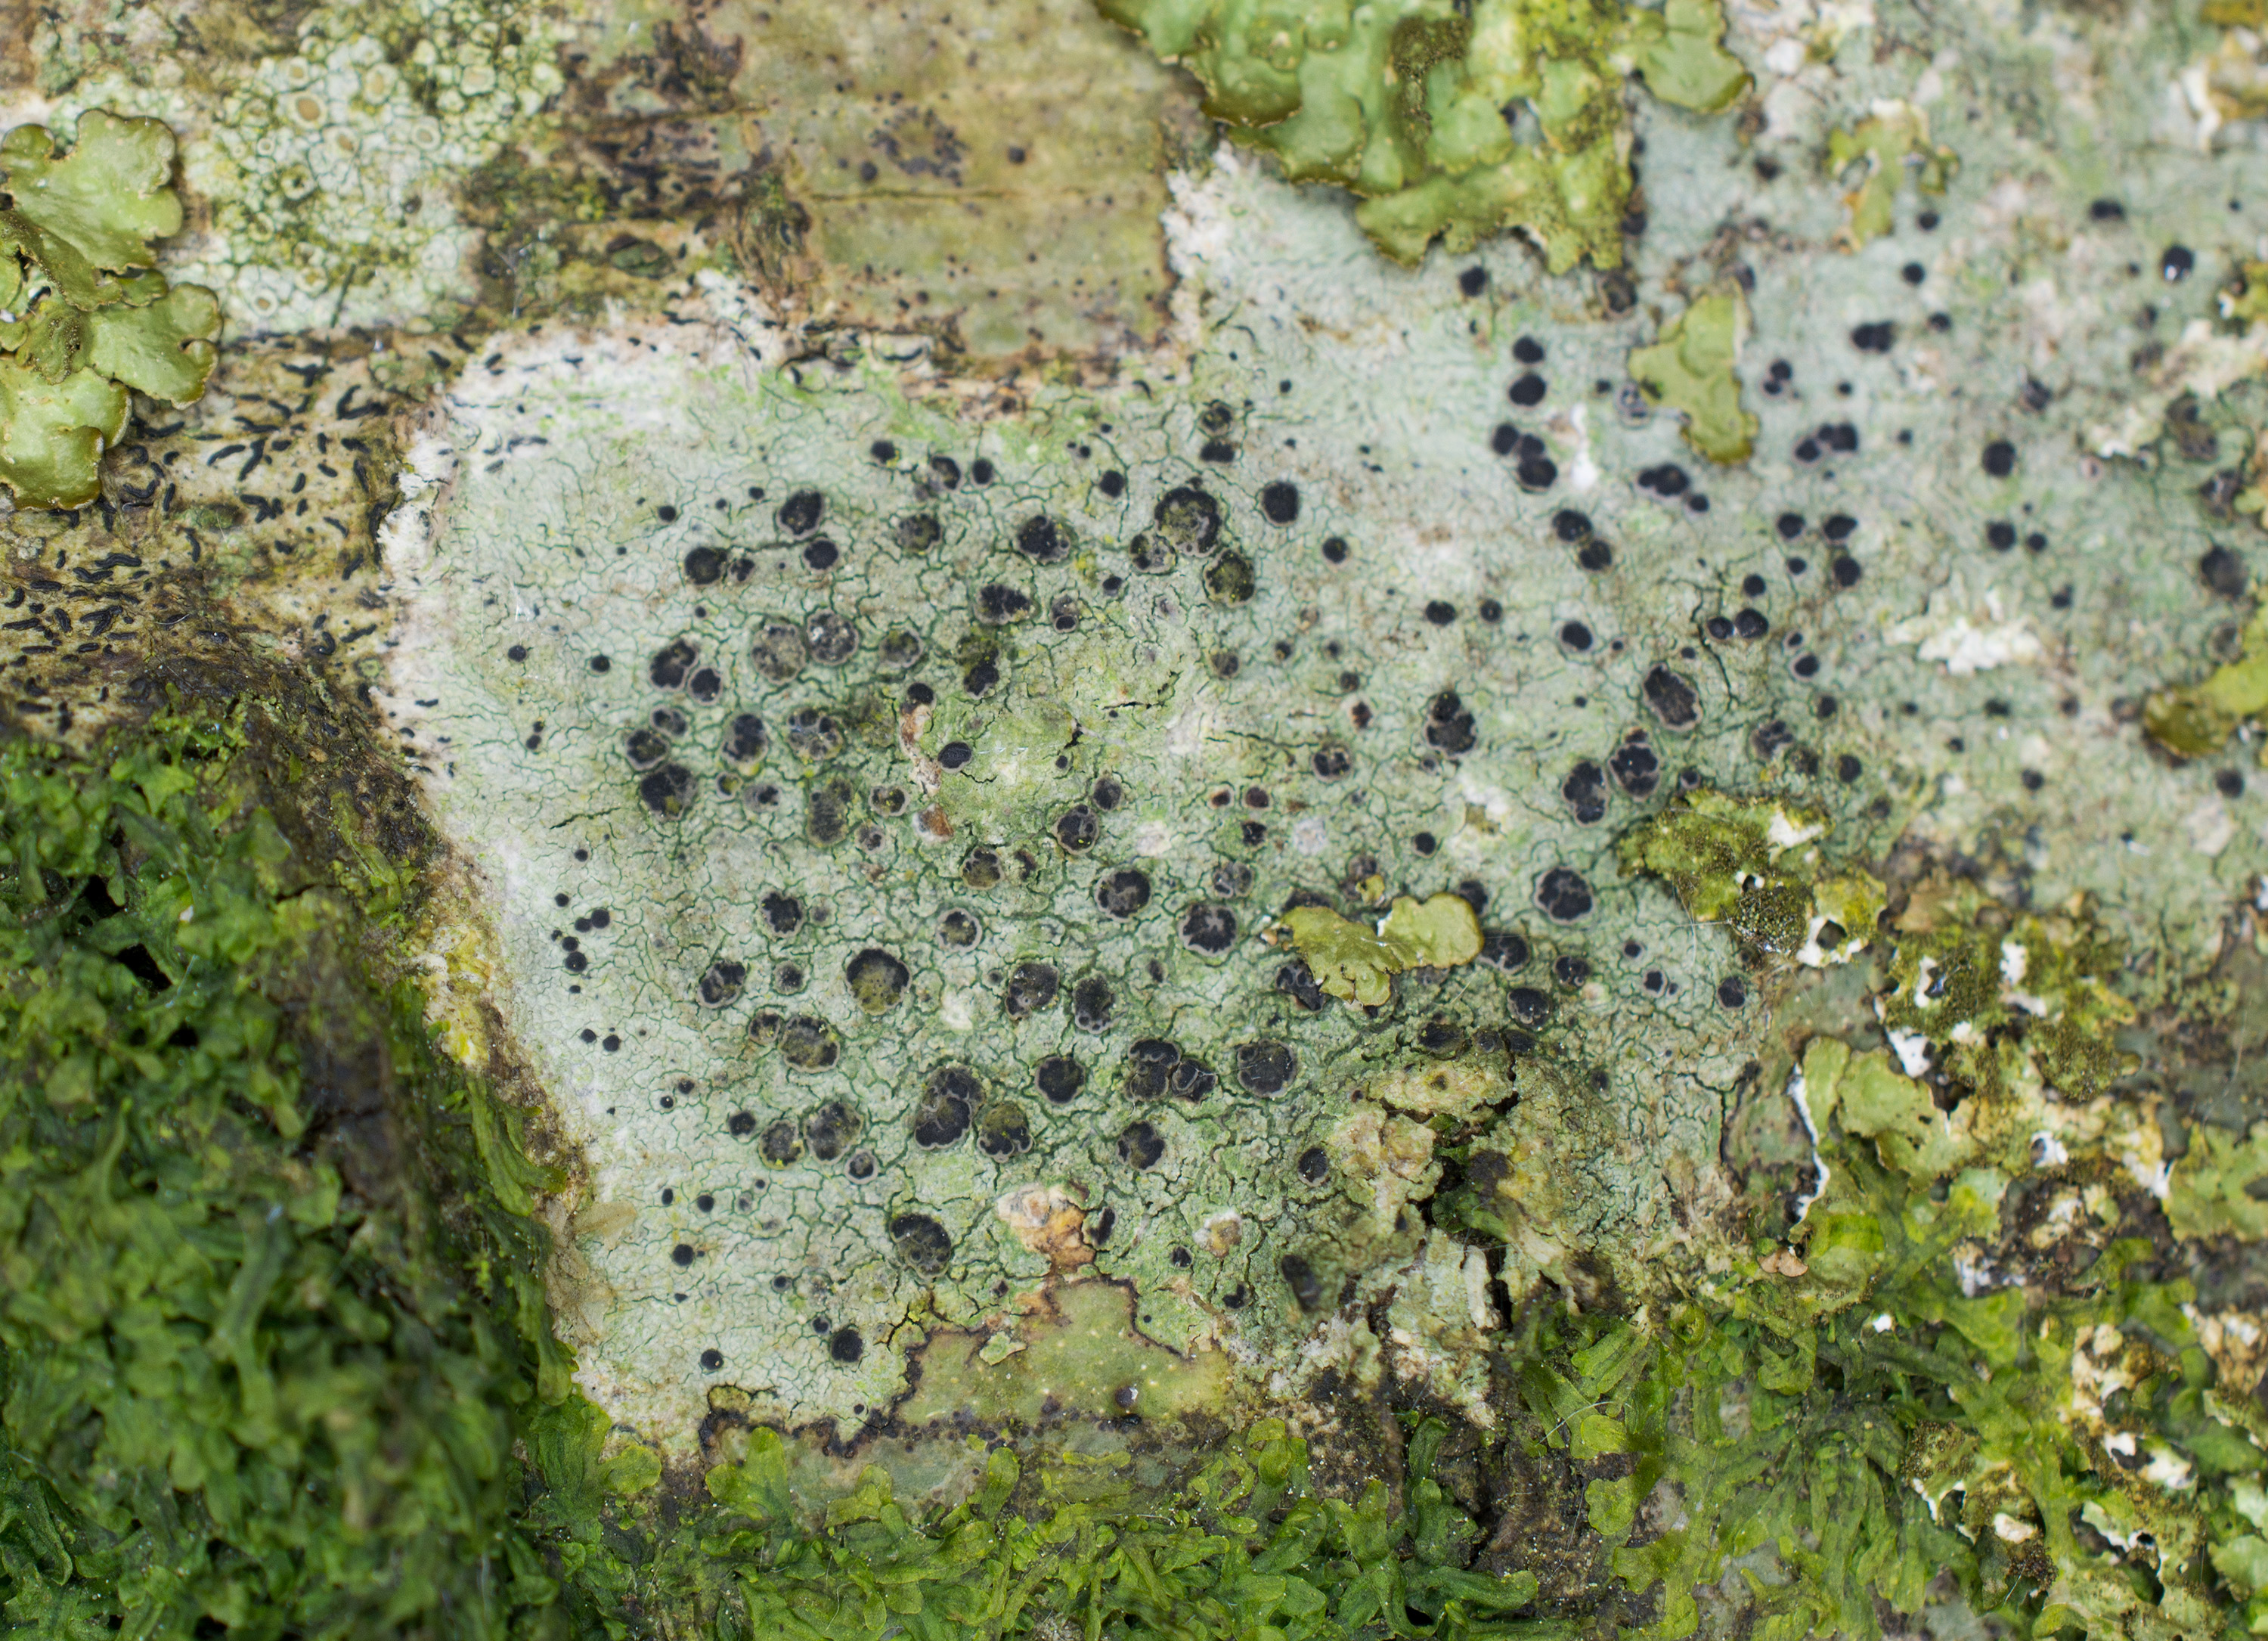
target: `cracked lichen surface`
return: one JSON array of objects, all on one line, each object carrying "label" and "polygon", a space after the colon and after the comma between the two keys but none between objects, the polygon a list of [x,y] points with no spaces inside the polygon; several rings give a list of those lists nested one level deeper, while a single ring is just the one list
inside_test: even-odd
[{"label": "cracked lichen surface", "polygon": [[[1740,287],[1752,317],[1738,402],[1759,426],[1746,463],[1703,465],[1624,373],[1680,303],[1612,317],[1510,248],[1407,275],[1369,258],[1343,207],[1226,159],[1178,184],[1169,229],[1197,326],[1188,348],[990,420],[955,412],[919,342],[863,336],[792,361],[786,336],[717,285],[675,324],[526,335],[457,381],[419,459],[446,485],[392,565],[406,610],[389,702],[443,817],[490,875],[514,1024],[594,1161],[583,1374],[619,1417],[678,1444],[721,1384],[788,1421],[873,1419],[907,1391],[909,1354],[938,1329],[987,1331],[1007,1360],[1039,1292],[1068,1279],[1130,1283],[1145,1336],[1283,1392],[1362,1356],[1326,1319],[1398,1292],[1400,1370],[1449,1399],[1501,1316],[1418,1217],[1451,1143],[1548,1131],[1557,1166],[1582,1181],[1510,1278],[1646,1286],[1713,1184],[1719,1126],[1776,970],[1815,929],[1742,951],[1616,862],[1612,835],[1693,786],[1773,792],[1831,818],[1840,859],[1878,858],[1895,840],[1959,852],[2043,906],[2085,895],[2110,936],[2159,955],[2128,980],[2146,1001],[2210,956],[2260,856],[2257,825],[2205,765],[2167,771],[2129,721],[2167,655],[2203,652],[2228,617],[2196,567],[2214,536],[2169,445],[2147,465],[2088,459],[2084,432],[2127,399],[2138,328],[2171,341],[2213,309],[2213,269],[2251,244],[2233,154],[2158,160],[2184,180],[2101,212],[2100,140],[2059,150],[1992,119],[1994,75],[1852,55],[1798,70],[1822,101],[1799,118],[1771,85],[1764,133],[1641,112],[1654,215],[1635,257],[1643,290]],[[1307,899],[1377,928],[1395,895],[1466,894],[1491,940],[1477,963],[1414,972],[1375,1018],[1302,987],[1287,912]],[[1961,126],[1962,166],[1941,199],[1900,193],[1889,231],[1846,251],[1847,210],[1814,149],[1887,96],[1915,98]],[[1408,1073],[1434,1061],[1506,1083],[1439,1121]],[[2154,118],[2156,104],[2090,83],[2117,119]],[[2179,239],[2200,271],[2169,281],[2158,257]],[[2243,383],[2199,412],[2209,425],[2251,403]]]}]

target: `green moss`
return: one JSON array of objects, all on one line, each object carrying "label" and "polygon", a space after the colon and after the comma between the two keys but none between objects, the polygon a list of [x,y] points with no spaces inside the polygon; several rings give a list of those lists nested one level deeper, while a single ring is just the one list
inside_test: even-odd
[{"label": "green moss", "polygon": [[40,125],[19,126],[0,139],[0,169],[11,204],[0,212],[0,477],[22,506],[80,506],[98,494],[97,458],[122,437],[129,419],[129,388],[179,406],[198,398],[213,367],[219,308],[211,292],[195,285],[173,288],[151,267],[155,240],[179,232],[183,212],[170,182],[175,144],[163,123],[95,110],[80,115],[71,148],[58,153],[54,134]]},{"label": "green moss", "polygon": [[132,1635],[184,1635],[202,1618],[259,1633],[287,1620],[306,1636],[371,1633],[487,1607],[494,1633],[542,1581],[526,1537],[506,1530],[518,1487],[514,1406],[566,1394],[566,1359],[549,1338],[526,1191],[549,1179],[518,1158],[510,1114],[429,1050],[418,994],[365,962],[369,930],[399,916],[414,843],[356,815],[371,787],[301,773],[297,748],[341,744],[338,722],[316,710],[219,706],[165,719],[82,762],[18,741],[0,749],[0,1369],[7,1440],[4,1603],[12,1619],[64,1634],[122,1614]]},{"label": "green moss", "polygon": [[1205,111],[1278,159],[1292,180],[1334,181],[1363,197],[1356,219],[1387,255],[1413,265],[1437,236],[1453,251],[1465,251],[1486,235],[1516,226],[1538,240],[1554,273],[1587,256],[1600,268],[1620,265],[1623,218],[1631,193],[1624,78],[1638,71],[1655,97],[1705,112],[1724,108],[1749,85],[1747,71],[1719,45],[1724,24],[1713,0],[1675,0],[1660,11],[1605,0],[1484,0],[1470,7],[1411,0],[1376,6],[1285,5],[1271,0],[1098,0],[1104,15],[1140,35],[1160,56],[1186,63],[1206,88]]}]

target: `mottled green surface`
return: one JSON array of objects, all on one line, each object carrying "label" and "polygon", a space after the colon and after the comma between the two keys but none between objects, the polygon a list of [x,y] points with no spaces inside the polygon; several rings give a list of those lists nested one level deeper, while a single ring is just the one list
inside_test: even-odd
[{"label": "mottled green surface", "polygon": [[[550,1306],[589,1396],[515,1427],[533,1461],[517,1624],[738,1625],[798,1601],[834,1633],[1142,1633],[1178,1601],[1200,1633],[1364,1633],[1407,1608],[1469,1635],[1515,1593],[1556,1633],[1872,1634],[1880,1595],[1924,1630],[2184,1636],[2247,1625],[2262,1573],[2261,1347],[2257,660],[2246,620],[2259,542],[2258,23],[2248,12],[1731,9],[1726,41],[1752,84],[1721,112],[1658,61],[1624,100],[1629,40],[1714,33],[1684,6],[1550,15],[1565,39],[1489,43],[1536,6],[1349,16],[1387,43],[1360,155],[1440,169],[1350,198],[1198,144],[1145,45],[1071,11],[995,54],[998,19],[736,14],[107,12],[38,25],[21,114],[64,129],[86,99],[180,124],[190,222],[171,272],[210,278],[236,328],[207,398],[107,461],[100,512],[7,521],[11,711],[67,740],[148,709],[129,680],[206,645],[367,685],[450,847],[415,928],[372,938],[425,980],[438,1042],[545,1102]],[[1605,166],[1576,245],[1516,213],[1387,216],[1512,159],[1454,148],[1496,121]],[[1337,46],[1276,47],[1329,18],[1189,9],[1185,55],[1218,103],[1233,74],[1321,76],[1297,118],[1223,108],[1297,168]],[[1251,1441],[1311,1477],[1281,1519],[1233,1524],[1189,1464],[1265,1417]],[[1069,150],[1040,142],[1040,114],[1106,83],[1122,90]],[[1540,77],[1508,122],[1471,85],[1514,58]],[[1509,219],[1546,240],[1420,260]]]}]

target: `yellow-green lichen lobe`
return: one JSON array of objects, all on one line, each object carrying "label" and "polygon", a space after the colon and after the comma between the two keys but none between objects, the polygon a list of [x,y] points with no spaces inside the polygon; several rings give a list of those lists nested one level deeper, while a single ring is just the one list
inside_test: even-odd
[{"label": "yellow-green lichen lobe", "polygon": [[1355,218],[1388,256],[1414,265],[1437,237],[1456,253],[1496,233],[1517,227],[1541,245],[1549,268],[1562,272],[1587,257],[1602,269],[1621,264],[1624,214],[1632,191],[1623,80],[1638,70],[1654,96],[1684,107],[1710,112],[1726,107],[1749,85],[1748,71],[1719,44],[1725,24],[1713,0],[1674,0],[1662,11],[1608,0],[1486,0],[1469,9],[1424,0],[1305,12],[1240,0],[1202,5],[1103,0],[1102,13],[1141,35],[1158,55],[1186,63],[1207,88],[1206,109],[1248,142],[1273,154],[1292,180],[1334,181],[1362,197]]},{"label": "yellow-green lichen lobe", "polygon": [[214,366],[220,310],[212,292],[196,285],[173,285],[154,270],[156,241],[180,231],[183,211],[173,186],[174,137],[161,122],[94,110],[80,115],[67,146],[43,125],[19,125],[0,140],[0,181],[10,203],[0,211],[0,476],[21,506],[77,507],[96,498],[99,457],[123,436],[130,415],[129,389],[177,406],[198,398]]},{"label": "yellow-green lichen lobe", "polygon": [[1420,902],[1409,896],[1398,897],[1375,931],[1323,907],[1294,907],[1282,919],[1292,942],[1326,993],[1351,1002],[1375,1006],[1389,999],[1394,974],[1419,966],[1447,968],[1472,962],[1482,948],[1478,920],[1468,901],[1446,892]]},{"label": "yellow-green lichen lobe", "polygon": [[1747,304],[1737,285],[1704,294],[1662,326],[1656,344],[1631,351],[1629,371],[1653,401],[1683,413],[1684,438],[1690,447],[1719,464],[1747,461],[1761,423],[1741,404],[1742,382],[1737,370],[1741,347],[1750,325]]}]

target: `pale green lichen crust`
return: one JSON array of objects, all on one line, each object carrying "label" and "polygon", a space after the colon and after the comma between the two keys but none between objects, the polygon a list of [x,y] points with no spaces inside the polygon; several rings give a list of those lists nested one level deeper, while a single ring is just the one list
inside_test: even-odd
[{"label": "pale green lichen crust", "polygon": [[[1610,826],[1658,812],[1687,783],[1778,789],[1834,818],[1845,860],[1912,842],[1998,849],[2043,903],[2091,892],[2102,921],[2198,960],[2252,859],[2208,771],[2168,777],[2111,709],[2151,675],[2127,644],[2098,645],[2100,543],[2147,528],[2195,546],[2131,565],[2118,609],[2181,647],[2220,618],[2192,568],[2206,522],[2120,470],[2062,478],[2053,452],[2118,384],[2078,375],[2039,410],[1967,386],[2033,323],[2005,275],[1940,295],[1902,270],[1954,233],[1971,262],[2024,255],[1959,217],[1843,251],[1844,204],[1815,177],[1720,170],[1726,202],[1667,213],[1644,243],[1665,268],[1731,256],[1704,228],[1723,209],[1771,210],[1815,249],[1712,265],[1748,293],[1754,357],[1790,361],[1739,395],[1759,427],[1747,463],[1689,470],[1675,424],[1615,385],[1653,322],[1555,320],[1557,288],[1500,255],[1475,280],[1366,263],[1340,209],[1228,162],[1185,190],[1176,242],[1211,322],[1192,357],[1106,395],[1058,393],[1017,418],[969,421],[904,392],[909,359],[879,340],[784,366],[782,336],[717,296],[703,325],[528,337],[460,381],[427,459],[447,486],[431,542],[394,563],[408,598],[392,701],[448,822],[496,885],[515,1027],[565,1098],[615,1216],[591,1241],[585,1379],[632,1424],[682,1442],[715,1384],[737,1386],[785,1421],[869,1419],[907,1389],[909,1349],[938,1327],[989,1329],[1012,1352],[1027,1297],[1072,1271],[1130,1282],[1148,1336],[1295,1386],[1368,1348],[1321,1323],[1339,1305],[1432,1283],[1407,1368],[1452,1398],[1502,1305],[1469,1303],[1419,1218],[1447,1144],[1491,1124],[1557,1126],[1565,1168],[1587,1179],[1529,1264],[1580,1286],[1572,1249],[1639,1281],[1683,1202],[1705,1200],[1723,1106],[1776,962],[1856,953],[1870,896],[1862,878],[1743,934],[1763,973],[1638,882],[1617,882]],[[1351,921],[1444,891],[1466,894],[1487,936],[1478,962],[1418,970],[1376,1022],[1329,998],[1266,937],[1306,894]],[[1555,1101],[1486,1103],[1436,1127],[1367,1089],[1430,1054],[1458,1065],[1510,1046],[1557,1067]],[[1076,1246],[1027,1223],[1033,1186],[1076,1207]],[[2110,824],[2166,860],[2147,881],[2092,840]],[[1380,375],[1359,338],[1389,311],[1410,355]],[[2065,334],[2074,361],[2120,349],[2107,313]],[[2071,234],[2130,235],[2079,199]],[[1791,844],[1761,824],[1756,873]]]}]

